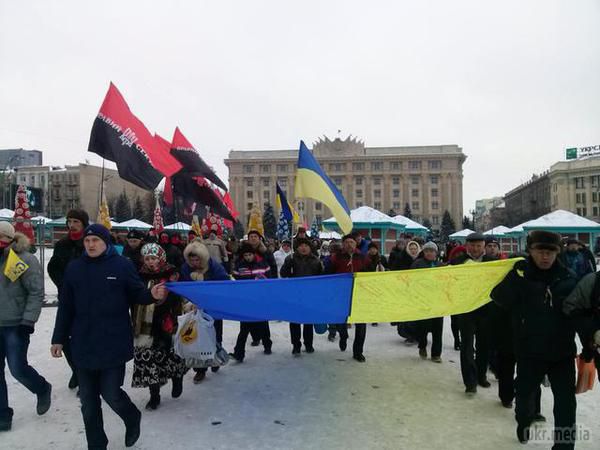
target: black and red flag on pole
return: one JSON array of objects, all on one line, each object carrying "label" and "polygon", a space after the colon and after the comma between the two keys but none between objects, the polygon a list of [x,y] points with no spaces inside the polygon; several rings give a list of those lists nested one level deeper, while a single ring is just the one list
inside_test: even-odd
[{"label": "black and red flag on pole", "polygon": [[184,167],[183,171],[194,177],[203,177],[210,181],[221,188],[226,191],[227,187],[223,182],[207,164],[201,157],[196,149],[191,144],[181,132],[178,127],[176,127],[171,144],[171,153]]},{"label": "black and red flag on pole", "polygon": [[[170,207],[172,206],[174,201],[173,197],[172,182],[172,178],[168,176],[165,177],[165,181],[163,193],[163,198],[164,204]],[[161,150],[167,153],[170,153],[170,148],[171,144],[155,132],[154,137],[155,141],[156,139],[157,144]]]},{"label": "black and red flag on pole", "polygon": [[172,155],[162,150],[158,147],[154,138],[141,121],[132,113],[120,92],[111,81],[109,89],[92,128],[88,150],[116,163],[120,177],[144,189],[154,190],[164,176],[172,176],[183,167]]},{"label": "black and red flag on pole", "polygon": [[191,177],[185,173],[181,173],[172,178],[173,182],[173,192],[185,200],[201,204],[210,208],[212,212],[228,220],[234,220],[228,208],[214,191],[207,181],[201,177]]}]

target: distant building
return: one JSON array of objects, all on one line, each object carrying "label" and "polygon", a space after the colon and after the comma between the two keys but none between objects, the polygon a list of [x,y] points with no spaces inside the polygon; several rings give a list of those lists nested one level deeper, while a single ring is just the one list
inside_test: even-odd
[{"label": "distant building", "polygon": [[476,200],[476,203],[474,215],[474,223],[476,231],[485,231],[492,228],[492,222],[490,213],[492,209],[504,203],[504,199],[501,197],[494,197],[492,198]]},{"label": "distant building", "polygon": [[[345,140],[324,138],[315,143],[312,150],[320,165],[342,192],[351,209],[366,205],[386,213],[392,210],[397,214],[402,214],[406,204],[410,206],[413,218],[418,221],[430,220],[434,229],[439,229],[444,211],[448,210],[456,223],[461,223],[463,208],[463,174],[462,167],[466,157],[458,145],[447,145],[411,147],[365,147],[363,142],[349,137]],[[229,169],[229,185],[232,198],[243,222],[247,220],[247,215],[255,202],[262,207],[265,202],[275,203],[275,185],[277,181],[290,200],[294,200],[294,185],[298,150],[254,151],[231,150],[225,162]],[[319,202],[303,199],[295,204],[309,226],[315,217],[318,221],[331,217],[330,211]]]},{"label": "distant building", "polygon": [[[16,169],[12,175],[11,184],[24,184],[29,187],[42,189],[44,209],[41,214],[53,218],[65,216],[68,210],[74,208],[80,208],[85,210],[93,221],[96,217],[100,200],[100,191],[102,167],[79,163],[80,165],[60,167],[44,166],[22,167]],[[117,170],[105,168],[104,173],[105,184],[104,189],[105,195],[108,201],[125,191],[132,203],[136,196],[143,198],[148,192],[120,178]]]},{"label": "distant building", "polygon": [[549,173],[546,172],[540,175],[533,175],[530,180],[507,193],[504,198],[506,207],[506,226],[512,227],[529,220],[537,218],[551,211],[550,196],[550,180]]},{"label": "distant building", "polygon": [[43,156],[42,151],[36,150],[12,149],[0,149],[0,171],[11,169],[17,167],[41,165],[43,164]]}]

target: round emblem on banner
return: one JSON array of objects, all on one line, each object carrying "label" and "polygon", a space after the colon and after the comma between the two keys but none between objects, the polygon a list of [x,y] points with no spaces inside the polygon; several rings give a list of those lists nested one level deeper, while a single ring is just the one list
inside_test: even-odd
[{"label": "round emblem on banner", "polygon": [[23,210],[22,208],[18,208],[17,207],[16,212],[18,215],[22,215],[23,214]]}]

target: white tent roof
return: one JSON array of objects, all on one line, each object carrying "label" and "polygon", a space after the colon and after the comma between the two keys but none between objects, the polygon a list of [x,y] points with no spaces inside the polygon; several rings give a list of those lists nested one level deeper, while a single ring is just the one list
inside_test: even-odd
[{"label": "white tent roof", "polygon": [[50,218],[43,216],[39,215],[41,216],[36,216],[31,218],[31,221],[34,222],[40,222],[44,224],[45,224],[52,221]]},{"label": "white tent roof", "polygon": [[144,222],[137,219],[131,219],[124,222],[119,223],[118,226],[120,228],[132,228],[145,229],[149,229],[154,228],[150,225]]},{"label": "white tent roof", "polygon": [[472,233],[474,233],[474,231],[467,228],[456,232],[450,235],[449,234],[449,238],[465,238]]},{"label": "white tent roof", "polygon": [[14,211],[6,208],[2,208],[4,209],[0,209],[0,218],[5,219],[12,219],[14,215]]},{"label": "white tent roof", "polygon": [[341,239],[342,237],[340,234],[334,231],[323,231],[319,232],[319,238],[322,239]]},{"label": "white tent roof", "polygon": [[503,235],[511,229],[507,227],[501,225],[496,227],[495,227],[483,233],[485,235],[497,236],[501,236]]},{"label": "white tent roof", "polygon": [[[381,223],[394,223],[394,220],[389,216],[373,208],[366,206],[361,206],[361,207],[351,210],[350,215],[351,219],[353,223],[370,223],[374,224]],[[332,217],[323,221],[325,224],[332,223],[337,223],[336,219]]]},{"label": "white tent roof", "polygon": [[597,228],[600,232],[600,224],[586,218],[565,210],[557,210],[540,217],[537,219],[522,224],[523,229],[532,228],[541,228],[545,227],[554,228]]},{"label": "white tent roof", "polygon": [[188,224],[182,222],[179,222],[172,224],[165,227],[165,230],[171,230],[188,231],[192,229],[192,227]]},{"label": "white tent roof", "polygon": [[402,225],[405,225],[407,231],[408,230],[421,230],[425,231],[428,230],[426,227],[402,215],[397,215],[392,218],[393,221]]}]

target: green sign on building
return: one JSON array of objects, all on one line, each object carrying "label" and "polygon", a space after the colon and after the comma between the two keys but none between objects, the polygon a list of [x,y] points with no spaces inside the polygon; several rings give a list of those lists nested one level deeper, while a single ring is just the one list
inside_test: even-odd
[{"label": "green sign on building", "polygon": [[569,160],[573,159],[577,159],[578,153],[578,149],[576,148],[567,148],[566,151],[566,159]]}]

